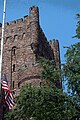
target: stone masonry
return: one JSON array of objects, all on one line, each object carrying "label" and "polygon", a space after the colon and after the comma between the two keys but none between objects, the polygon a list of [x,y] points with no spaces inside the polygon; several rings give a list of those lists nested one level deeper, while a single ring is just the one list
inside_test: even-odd
[{"label": "stone masonry", "polygon": [[[22,86],[27,83],[36,86],[34,85],[39,85],[41,81],[40,78],[40,69],[37,63],[37,61],[39,58],[40,57],[44,57],[47,59],[56,61],[55,62],[57,67],[60,68],[60,57],[59,44],[58,40],[51,40],[48,42],[46,37],[41,28],[39,22],[39,8],[34,6],[30,8],[30,12],[29,16],[24,16],[24,19],[19,19],[15,21],[11,21],[10,23],[5,23],[5,36],[4,45],[3,60],[2,69],[2,73],[6,73],[9,85],[12,89],[16,89],[17,90]],[[1,38],[1,23],[0,25],[0,40]]]},{"label": "stone masonry", "polygon": [[[46,37],[40,26],[39,21],[39,11],[38,7],[34,6],[30,8],[30,12],[29,16],[24,16],[24,19],[19,19],[15,21],[11,21],[10,23],[5,23],[5,33],[3,57],[2,70],[2,77],[4,73],[6,73],[8,82],[11,89],[16,89],[17,92],[22,86],[26,84],[30,84],[34,86],[39,85],[40,85],[41,80],[40,77],[40,69],[38,64],[37,61],[40,57],[44,57],[47,59],[56,61],[55,62],[55,66],[56,64],[57,68],[60,68],[60,55],[59,44],[58,40],[51,40],[48,42]],[[2,26],[0,23],[0,41],[1,39],[1,30]]]}]

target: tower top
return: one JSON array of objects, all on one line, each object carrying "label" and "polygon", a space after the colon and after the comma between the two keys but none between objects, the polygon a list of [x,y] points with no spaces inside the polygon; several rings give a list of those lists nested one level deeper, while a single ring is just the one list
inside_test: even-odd
[{"label": "tower top", "polygon": [[38,10],[39,12],[39,10],[38,6],[32,6],[31,8],[30,6],[30,11],[33,10]]}]

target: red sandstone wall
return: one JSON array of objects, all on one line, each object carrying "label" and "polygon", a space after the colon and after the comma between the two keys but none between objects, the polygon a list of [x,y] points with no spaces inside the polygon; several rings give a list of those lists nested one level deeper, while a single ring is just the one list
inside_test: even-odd
[{"label": "red sandstone wall", "polygon": [[[58,41],[53,41],[49,43],[46,38],[45,35],[42,30],[39,23],[39,12],[38,7],[33,6],[33,7],[30,8],[30,14],[29,16],[25,16],[24,19],[19,19],[15,21],[10,22],[5,24],[5,38],[4,45],[3,62],[3,73],[6,72],[8,81],[10,86],[14,89],[14,88],[18,89],[23,83],[23,86],[26,82],[29,83],[30,81],[30,84],[34,85],[34,82],[36,86],[37,85],[40,83],[40,70],[39,66],[36,66],[36,60],[40,58],[38,57],[44,57],[50,60],[55,60],[56,64],[56,65],[59,69],[60,62],[60,58],[59,47]],[[1,36],[1,28],[0,30],[0,38]],[[55,42],[56,43],[54,45],[53,42]]]}]

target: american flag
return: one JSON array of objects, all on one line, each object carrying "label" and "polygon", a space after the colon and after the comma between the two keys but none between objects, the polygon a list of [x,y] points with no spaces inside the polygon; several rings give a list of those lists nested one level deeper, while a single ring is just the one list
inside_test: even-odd
[{"label": "american flag", "polygon": [[12,92],[12,90],[10,90],[6,76],[6,74],[4,74],[4,78],[2,82],[2,89],[4,92],[4,100],[9,109],[12,109],[15,104],[15,102]]}]

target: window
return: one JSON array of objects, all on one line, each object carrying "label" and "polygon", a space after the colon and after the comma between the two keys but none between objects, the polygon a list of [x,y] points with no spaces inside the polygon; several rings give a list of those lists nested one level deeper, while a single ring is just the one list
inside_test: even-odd
[{"label": "window", "polygon": [[14,56],[16,53],[16,46],[12,47],[12,55]]},{"label": "window", "polygon": [[25,33],[23,33],[22,38],[24,39],[26,37]]},{"label": "window", "polygon": [[14,90],[15,82],[15,81],[13,81],[13,88]]},{"label": "window", "polygon": [[20,88],[20,83],[18,83],[18,88]]},{"label": "window", "polygon": [[15,55],[15,49],[13,49],[13,55]]},{"label": "window", "polygon": [[13,64],[13,72],[15,72],[15,64]]},{"label": "window", "polygon": [[6,37],[6,38],[5,42],[9,42],[10,37]]},{"label": "window", "polygon": [[16,34],[14,37],[14,41],[17,41],[18,40],[18,36]]}]

